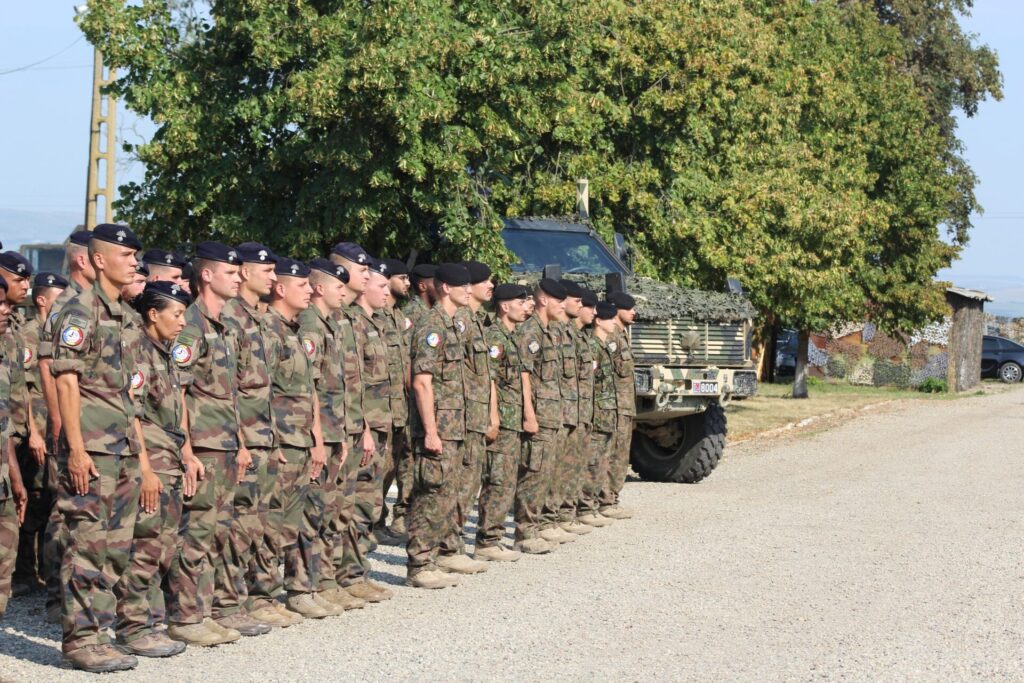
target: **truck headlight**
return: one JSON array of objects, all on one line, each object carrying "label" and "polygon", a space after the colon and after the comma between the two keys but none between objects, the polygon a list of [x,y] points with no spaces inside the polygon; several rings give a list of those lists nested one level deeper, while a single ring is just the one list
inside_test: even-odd
[{"label": "truck headlight", "polygon": [[647,394],[651,393],[652,387],[652,375],[650,369],[634,369],[635,388],[636,394]]}]

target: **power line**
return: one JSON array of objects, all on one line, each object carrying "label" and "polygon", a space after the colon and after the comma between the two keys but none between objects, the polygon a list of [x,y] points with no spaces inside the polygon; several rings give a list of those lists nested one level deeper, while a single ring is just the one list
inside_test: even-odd
[{"label": "power line", "polygon": [[6,75],[31,69],[35,67],[51,60],[58,56],[67,52],[73,47],[83,40],[84,36],[79,36],[76,40],[62,49],[42,59],[26,65],[3,71],[0,71],[0,76]]}]

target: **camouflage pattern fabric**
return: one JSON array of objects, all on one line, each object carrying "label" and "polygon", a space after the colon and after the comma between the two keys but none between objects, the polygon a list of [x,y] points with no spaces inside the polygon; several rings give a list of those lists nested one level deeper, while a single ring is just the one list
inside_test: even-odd
[{"label": "camouflage pattern fabric", "polygon": [[[22,480],[28,494],[28,503],[24,521],[20,527],[18,560],[15,575],[33,581],[47,577],[47,569],[44,559],[45,531],[56,497],[57,487],[52,453],[48,454],[45,463],[39,465],[28,447],[28,438],[19,440],[16,446]],[[46,435],[47,408],[42,391],[42,383],[39,373],[39,348],[42,322],[34,317],[23,324],[22,333],[24,370],[34,427],[40,435]]]},{"label": "camouflage pattern fabric", "polygon": [[[316,550],[321,559],[321,569],[318,576],[320,592],[340,587],[337,581],[336,559],[340,565],[349,520],[342,521],[342,508],[344,501],[342,494],[343,478],[342,443],[328,444],[329,450],[327,463],[322,476],[322,487],[323,509]],[[350,455],[346,462],[350,462],[354,456]]]},{"label": "camouflage pattern fabric", "polygon": [[389,510],[386,503],[386,497],[393,483],[397,485],[396,499],[393,509],[393,523],[406,518],[412,495],[414,472],[414,461],[412,455],[412,445],[411,428],[407,426],[393,428],[391,435],[391,446],[385,455],[382,494],[384,500],[378,522],[379,526],[385,524],[389,514]]},{"label": "camouflage pattern fabric", "polygon": [[333,315],[338,324],[340,346],[344,373],[345,399],[345,420],[346,430],[349,435],[361,434],[364,427],[363,407],[362,352],[357,343],[354,327],[355,319],[361,312],[357,305],[351,304],[340,309]]},{"label": "camouflage pattern fabric", "polygon": [[524,368],[519,352],[517,330],[508,331],[502,323],[496,322],[487,329],[486,339],[492,372],[495,382],[497,393],[500,427],[505,430],[522,431],[523,417],[522,413],[523,397],[522,375]]},{"label": "camouflage pattern fabric", "polygon": [[3,338],[5,353],[12,361],[11,385],[10,430],[15,437],[26,437],[28,433],[28,407],[30,403],[30,397],[26,367],[27,351],[24,332],[26,321],[23,314],[19,310],[10,314],[8,329]]},{"label": "camouflage pattern fabric", "polygon": [[278,475],[281,491],[283,514],[281,538],[281,547],[284,566],[284,588],[289,594],[310,593],[317,589],[320,558],[317,552],[321,510],[317,505],[311,491],[310,476],[311,459],[308,449],[282,445],[281,450],[288,462],[280,465]]},{"label": "camouflage pattern fabric", "polygon": [[18,548],[18,523],[9,474],[8,452],[10,397],[11,360],[0,345],[0,617],[4,614],[11,592],[11,577],[15,567]]},{"label": "camouflage pattern fabric", "polygon": [[[394,508],[394,519],[398,520],[406,516],[412,487],[411,431],[409,425],[409,399],[406,384],[411,368],[411,359],[408,346],[411,334],[412,322],[396,307],[374,313],[383,320],[387,348],[389,375],[391,392],[390,399],[393,426],[390,441],[391,446],[385,455],[383,466],[382,493],[384,500],[392,484],[397,482],[397,496]],[[376,525],[384,525],[389,512],[385,501]]]},{"label": "camouflage pattern fabric", "polygon": [[38,351],[40,359],[48,359],[52,358],[53,343],[55,326],[60,316],[61,311],[68,302],[83,292],[83,288],[74,280],[69,279],[69,286],[64,289],[51,306],[50,314],[43,324]]},{"label": "camouflage pattern fabric", "polygon": [[530,373],[533,403],[538,423],[542,427],[558,431],[563,425],[563,414],[560,377],[562,373],[560,331],[553,323],[545,327],[536,314],[517,327],[519,355],[525,371]]},{"label": "camouflage pattern fabric", "polygon": [[524,540],[537,537],[546,523],[543,514],[545,503],[550,499],[554,480],[554,469],[564,447],[565,428],[557,429],[541,426],[536,434],[524,438],[517,482],[514,505],[514,516],[516,524],[516,540]]},{"label": "camouflage pattern fabric", "polygon": [[237,374],[237,393],[236,402],[240,429],[245,447],[268,449],[274,446],[274,436],[270,405],[271,392],[268,360],[274,352],[268,346],[273,338],[268,334],[266,318],[269,314],[259,311],[239,296],[226,302],[221,314],[221,320],[233,326],[238,343]]},{"label": "camouflage pattern fabric", "polygon": [[486,456],[486,445],[485,434],[467,431],[466,437],[463,442],[463,461],[453,463],[453,476],[458,476],[458,498],[454,520],[449,536],[441,546],[441,555],[465,553],[463,534],[481,487],[483,469]]},{"label": "camouflage pattern fabric", "polygon": [[328,528],[328,536],[332,542],[333,548],[331,557],[334,570],[334,586],[342,585],[353,576],[358,576],[363,564],[360,560],[358,541],[359,536],[355,521],[356,491],[359,473],[359,463],[361,456],[360,437],[351,435],[349,443],[349,456],[339,469],[335,507],[336,512],[334,517],[325,517]]},{"label": "camouflage pattern fabric", "polygon": [[[418,296],[412,295],[402,310],[403,315],[411,322],[410,331],[414,330],[425,322],[430,312],[431,308]],[[410,336],[410,344],[411,342],[411,334]]]},{"label": "camouflage pattern fabric", "polygon": [[309,358],[320,408],[321,427],[325,444],[340,444],[346,439],[345,410],[345,376],[342,343],[342,330],[336,318],[324,316],[314,304],[299,314],[299,334],[304,350]]},{"label": "camouflage pattern fabric", "polygon": [[[339,580],[339,585],[348,586],[365,579],[370,571],[369,554],[377,548],[372,528],[380,518],[383,509],[384,499],[382,486],[384,462],[390,445],[391,431],[372,430],[372,435],[377,449],[366,467],[358,467],[356,472],[349,530],[349,542],[354,543],[355,554],[350,556],[356,562],[349,562],[343,575]],[[358,462],[363,452],[357,438],[355,447],[351,452],[350,458]]]},{"label": "camouflage pattern fabric", "polygon": [[255,549],[250,557],[246,574],[247,601],[245,606],[249,613],[276,599],[284,589],[280,571],[283,516],[282,490],[278,478],[280,466],[277,457],[277,449],[273,449],[268,457],[265,469],[261,467],[256,471],[266,478],[258,482],[259,496],[257,507],[263,532],[262,542],[255,544]]},{"label": "camouflage pattern fabric", "polygon": [[461,467],[463,440],[451,441],[442,439],[442,454],[433,453],[425,450],[421,441],[417,443],[414,452],[415,465],[413,494],[408,515],[408,572],[410,576],[422,571],[437,570],[436,564],[442,545],[450,537],[452,524],[458,502],[458,482],[453,472],[455,465]]},{"label": "camouflage pattern fabric", "polygon": [[270,309],[268,329],[273,337],[276,352],[271,360],[272,404],[273,420],[277,441],[280,445],[303,449],[313,447],[314,401],[314,386],[312,366],[300,339],[298,321],[289,321],[274,309]]},{"label": "camouflage pattern fabric", "polygon": [[490,424],[490,402],[491,370],[488,353],[489,347],[486,341],[483,325],[484,315],[482,311],[477,314],[467,307],[456,312],[455,321],[465,339],[466,346],[464,359],[466,368],[463,373],[464,387],[466,431],[484,434],[488,431]]},{"label": "camouflage pattern fabric", "polygon": [[589,336],[588,340],[594,360],[597,366],[594,372],[594,390],[593,425],[588,441],[585,478],[581,492],[578,513],[583,514],[595,512],[599,509],[601,493],[609,480],[609,465],[615,443],[614,434],[618,425],[617,397],[614,367],[611,354],[606,343],[594,336]]},{"label": "camouflage pattern fabric", "polygon": [[523,435],[521,431],[501,428],[494,442],[487,445],[479,504],[476,544],[477,549],[499,545],[505,534],[504,521],[512,508],[515,497],[518,470],[521,457]]},{"label": "camouflage pattern fabric", "polygon": [[361,373],[363,392],[362,405],[365,424],[375,431],[390,431],[393,425],[391,409],[391,378],[386,341],[386,329],[383,317],[369,315],[361,308],[354,308],[353,327],[356,337],[357,345],[361,352]]},{"label": "camouflage pattern fabric", "polygon": [[612,355],[617,400],[618,420],[612,457],[609,466],[609,480],[601,499],[601,506],[606,507],[617,504],[629,467],[629,459],[632,437],[633,419],[636,415],[635,404],[635,392],[634,361],[628,336],[625,332],[620,332],[616,337],[610,340],[607,346]]},{"label": "camouflage pattern fabric", "polygon": [[26,322],[22,330],[24,370],[28,391],[29,401],[31,402],[34,425],[40,434],[46,434],[47,408],[42,391],[42,383],[39,372],[39,350],[43,328],[43,322],[34,317]]},{"label": "camouflage pattern fabric", "polygon": [[594,406],[594,373],[596,369],[596,362],[590,346],[589,334],[579,329],[574,323],[566,327],[574,342],[577,357],[579,400],[579,424],[577,428],[576,443],[572,451],[574,456],[569,465],[569,475],[566,479],[559,519],[563,522],[573,521],[578,515],[577,509],[587,475],[589,456],[588,448],[592,429]]}]

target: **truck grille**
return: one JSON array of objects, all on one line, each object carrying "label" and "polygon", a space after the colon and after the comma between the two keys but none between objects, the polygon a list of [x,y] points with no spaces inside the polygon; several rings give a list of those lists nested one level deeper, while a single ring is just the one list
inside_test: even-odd
[{"label": "truck grille", "polygon": [[[693,365],[702,364],[722,366],[743,365],[746,358],[746,323],[705,323],[687,319],[671,319],[654,322],[638,322],[630,328],[632,349],[637,363],[642,364]],[[687,338],[694,343],[690,349],[684,348]]]}]

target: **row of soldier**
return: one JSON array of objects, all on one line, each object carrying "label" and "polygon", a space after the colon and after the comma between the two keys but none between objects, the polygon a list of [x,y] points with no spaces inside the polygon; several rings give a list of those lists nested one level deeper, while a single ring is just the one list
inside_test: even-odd
[{"label": "row of soldier", "polygon": [[[48,619],[63,626],[63,655],[76,668],[96,672],[133,668],[137,657],[173,657],[188,645],[212,646],[390,599],[393,591],[370,578],[369,554],[378,543],[407,546],[407,585],[423,588],[447,588],[491,563],[550,551],[630,513],[617,503],[626,473],[634,407],[632,360],[625,328],[632,323],[634,301],[620,292],[605,302],[573,281],[543,279],[530,290],[519,284],[493,284],[489,266],[476,262],[417,265],[410,274],[402,260],[373,258],[355,243],[338,243],[329,256],[304,263],[277,255],[261,244],[200,243],[191,264],[175,253],[144,247],[127,226],[107,224],[71,235],[68,248],[69,277],[38,272],[16,252],[0,253],[0,403],[0,616],[10,594],[12,568],[18,593],[46,586]],[[479,511],[473,558],[467,555],[463,535],[473,505]],[[504,546],[506,517],[514,513],[514,545]],[[398,492],[390,515],[384,499],[394,484]],[[32,317],[13,310],[30,303]]]}]

